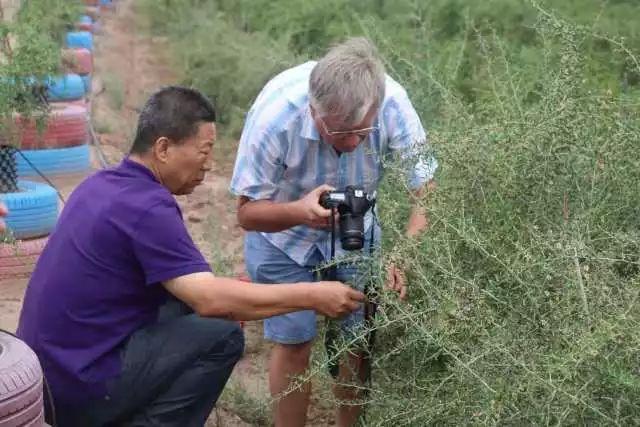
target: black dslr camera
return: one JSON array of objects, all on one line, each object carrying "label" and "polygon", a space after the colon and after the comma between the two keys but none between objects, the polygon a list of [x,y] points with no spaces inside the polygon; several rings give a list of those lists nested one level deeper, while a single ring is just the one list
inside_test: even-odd
[{"label": "black dslr camera", "polygon": [[344,191],[338,191],[326,192],[321,195],[319,202],[325,209],[331,209],[336,208],[340,215],[339,219],[340,229],[340,238],[343,249],[349,251],[362,249],[364,245],[364,214],[374,205],[374,199],[367,194],[361,187],[347,186]]}]

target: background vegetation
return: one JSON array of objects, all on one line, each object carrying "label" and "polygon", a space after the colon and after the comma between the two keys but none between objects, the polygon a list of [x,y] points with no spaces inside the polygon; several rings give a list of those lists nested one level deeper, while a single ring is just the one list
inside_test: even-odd
[{"label": "background vegetation", "polygon": [[36,88],[59,72],[60,60],[60,49],[63,45],[65,32],[73,28],[73,23],[80,14],[81,6],[80,1],[56,0],[30,0],[22,2],[18,13],[13,21],[0,20],[0,119],[0,134],[10,135],[11,117],[15,112],[30,114],[36,111],[46,111],[47,106],[42,97],[44,90]]}]

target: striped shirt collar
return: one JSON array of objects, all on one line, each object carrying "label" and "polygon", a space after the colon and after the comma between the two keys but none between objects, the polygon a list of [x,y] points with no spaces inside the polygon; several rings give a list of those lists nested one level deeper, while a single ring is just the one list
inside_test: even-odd
[{"label": "striped shirt collar", "polygon": [[308,101],[306,101],[306,105],[302,114],[302,120],[300,134],[301,137],[310,140],[321,141],[321,138],[316,126],[315,121],[312,116],[310,107]]}]

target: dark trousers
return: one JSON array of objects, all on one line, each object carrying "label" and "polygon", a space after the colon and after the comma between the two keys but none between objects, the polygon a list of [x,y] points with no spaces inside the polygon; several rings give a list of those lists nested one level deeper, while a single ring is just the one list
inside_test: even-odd
[{"label": "dark trousers", "polygon": [[158,322],[132,334],[122,353],[122,373],[107,384],[108,397],[81,406],[67,407],[56,405],[56,416],[59,427],[124,426],[203,426],[213,408],[244,348],[244,336],[237,322],[201,317],[193,313],[181,302],[173,300],[160,310]]}]

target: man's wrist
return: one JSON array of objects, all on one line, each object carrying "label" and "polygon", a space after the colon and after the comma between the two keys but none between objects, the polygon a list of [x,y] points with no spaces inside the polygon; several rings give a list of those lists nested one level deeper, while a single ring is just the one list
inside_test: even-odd
[{"label": "man's wrist", "polygon": [[303,309],[309,309],[311,310],[316,309],[318,302],[318,297],[317,288],[313,283],[303,282],[299,284],[300,293],[298,293],[298,302],[302,302],[301,307]]},{"label": "man's wrist", "polygon": [[291,202],[288,203],[286,208],[289,213],[291,221],[296,225],[300,225],[304,223],[304,215],[303,210],[302,199]]}]

